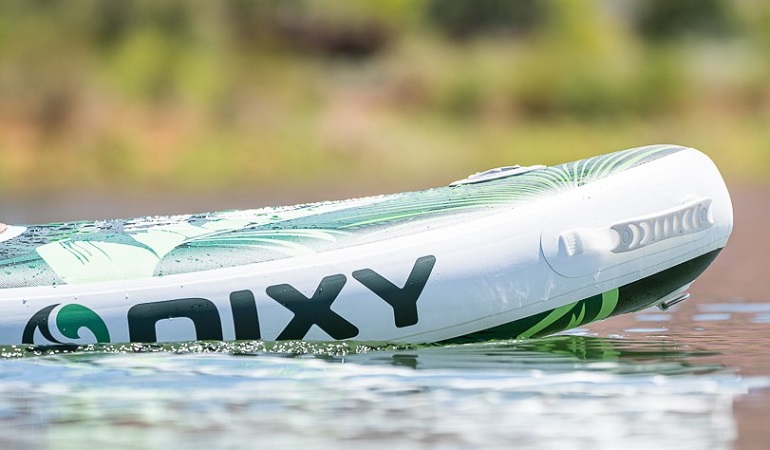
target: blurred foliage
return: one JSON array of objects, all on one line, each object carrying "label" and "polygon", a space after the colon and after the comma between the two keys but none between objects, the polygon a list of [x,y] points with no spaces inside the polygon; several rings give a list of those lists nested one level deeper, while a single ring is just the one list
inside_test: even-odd
[{"label": "blurred foliage", "polygon": [[0,4],[0,189],[20,191],[71,189],[223,189],[266,186],[371,186],[403,189],[430,186],[493,165],[555,163],[633,146],[665,141],[697,146],[708,153],[729,177],[763,178],[770,168],[770,7],[765,2],[713,0],[601,0],[582,2],[551,0],[383,0],[224,0],[219,2],[131,0],[6,0]]},{"label": "blurred foliage", "polygon": [[691,35],[710,36],[718,36],[728,34],[734,27],[730,4],[725,0],[650,0],[643,3],[637,22],[639,30],[643,36],[649,39],[669,39]]},{"label": "blurred foliage", "polygon": [[448,36],[455,39],[465,39],[485,35],[500,33],[515,35],[527,35],[546,23],[549,10],[547,2],[536,0],[520,0],[516,1],[498,0],[430,0],[426,5],[425,15],[429,22],[433,24]]}]

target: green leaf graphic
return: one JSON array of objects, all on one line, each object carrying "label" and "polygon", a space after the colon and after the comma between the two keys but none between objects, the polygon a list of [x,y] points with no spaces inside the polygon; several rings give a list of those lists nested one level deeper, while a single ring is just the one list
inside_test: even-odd
[{"label": "green leaf graphic", "polygon": [[91,331],[96,338],[98,343],[110,343],[110,338],[108,328],[102,319],[95,312],[88,308],[81,305],[74,304],[70,304],[61,308],[57,315],[56,320],[57,327],[64,336],[71,339],[80,339],[79,332],[80,328],[84,327]]}]

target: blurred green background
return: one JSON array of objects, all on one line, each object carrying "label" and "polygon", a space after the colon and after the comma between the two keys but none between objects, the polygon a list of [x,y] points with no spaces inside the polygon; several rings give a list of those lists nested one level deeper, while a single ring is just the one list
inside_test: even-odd
[{"label": "blurred green background", "polygon": [[358,193],[413,189],[439,185],[489,167],[513,164],[552,164],[650,143],[678,143],[697,147],[712,157],[730,182],[760,182],[768,177],[770,152],[770,2],[712,0],[582,1],[534,0],[341,0],[185,1],[7,0],[0,2],[0,188],[5,195],[73,191],[126,192],[218,192],[284,189]]}]

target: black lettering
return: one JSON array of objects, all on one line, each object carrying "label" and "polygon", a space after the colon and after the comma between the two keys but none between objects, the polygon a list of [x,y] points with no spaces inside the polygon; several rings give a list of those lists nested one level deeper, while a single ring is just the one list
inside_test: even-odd
[{"label": "black lettering", "polygon": [[49,317],[51,313],[59,304],[55,304],[42,309],[33,315],[27,323],[23,331],[22,344],[34,344],[34,338],[35,330],[39,328],[41,333],[45,339],[52,343],[61,344],[61,342],[55,339],[51,334],[50,327]]},{"label": "black lettering", "polygon": [[139,304],[130,308],[127,314],[130,341],[152,343],[157,342],[156,323],[161,320],[175,318],[188,318],[192,320],[196,331],[196,340],[223,340],[222,328],[219,313],[213,302],[203,298],[186,298],[180,299]]},{"label": "black lettering", "polygon": [[313,325],[317,325],[334,339],[338,340],[351,338],[357,336],[359,332],[358,328],[330,309],[346,282],[346,277],[340,274],[325,277],[320,283],[313,296],[309,299],[290,285],[286,284],[271,286],[266,289],[267,295],[294,313],[294,317],[276,339],[281,340],[294,340],[303,339]]},{"label": "black lettering", "polygon": [[230,295],[230,302],[234,323],[236,340],[248,340],[261,339],[260,329],[256,304],[253,293],[249,290],[234,291]]},{"label": "black lettering", "polygon": [[352,273],[353,277],[385,301],[393,308],[395,325],[400,328],[417,324],[418,320],[417,302],[428,280],[436,261],[435,256],[429,255],[417,259],[409,276],[403,288],[399,288],[391,282],[376,272],[370,269],[357,270]]}]

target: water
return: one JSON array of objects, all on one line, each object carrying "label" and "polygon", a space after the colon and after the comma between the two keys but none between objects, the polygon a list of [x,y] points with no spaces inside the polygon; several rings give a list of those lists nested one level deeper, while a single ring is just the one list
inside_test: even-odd
[{"label": "water", "polygon": [[502,448],[750,448],[768,442],[764,424],[770,405],[770,352],[763,343],[770,327],[770,303],[685,303],[665,312],[650,310],[609,320],[549,338],[450,346],[401,346],[373,343],[317,344],[302,342],[276,343],[191,343],[171,345],[92,346],[62,351],[21,347],[3,347],[0,363],[0,447],[5,448],[82,448],[88,445],[108,445],[112,448],[296,448],[301,445],[317,448]]}]

